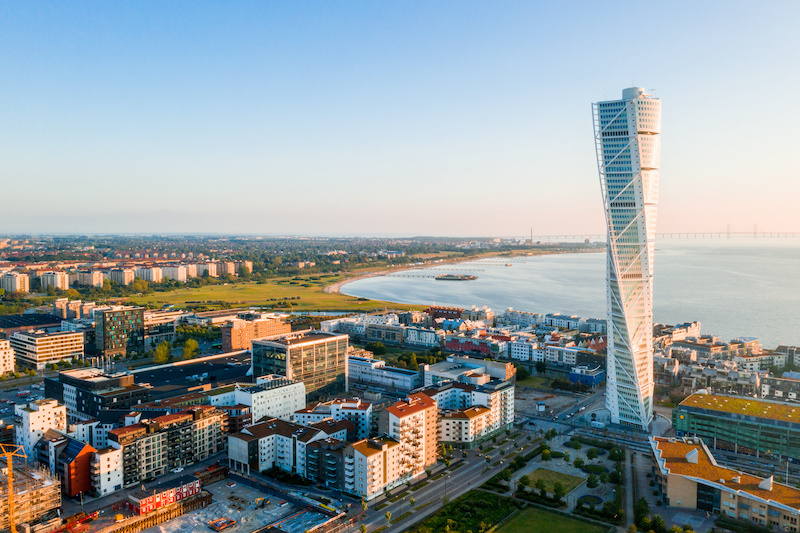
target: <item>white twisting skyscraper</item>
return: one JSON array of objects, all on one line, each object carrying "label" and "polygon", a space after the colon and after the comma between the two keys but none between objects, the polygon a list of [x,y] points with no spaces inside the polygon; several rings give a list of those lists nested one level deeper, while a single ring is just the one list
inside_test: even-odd
[{"label": "white twisting skyscraper", "polygon": [[593,103],[593,114],[598,166],[608,231],[607,262],[607,301],[608,343],[606,404],[611,413],[611,422],[647,430],[653,416],[653,269],[659,174],[661,114],[660,101],[647,94],[643,88],[623,89],[622,100]]}]

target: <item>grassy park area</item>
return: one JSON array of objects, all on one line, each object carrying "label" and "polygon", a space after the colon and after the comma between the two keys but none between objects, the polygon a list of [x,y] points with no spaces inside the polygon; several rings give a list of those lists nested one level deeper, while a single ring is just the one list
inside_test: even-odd
[{"label": "grassy park area", "polygon": [[544,480],[549,491],[553,491],[553,487],[556,482],[561,482],[568,494],[586,480],[582,478],[565,474],[544,468],[539,468],[528,475],[531,481],[531,486],[535,486],[536,481],[540,479]]},{"label": "grassy park area", "polygon": [[538,388],[549,388],[549,386],[551,379],[543,376],[533,375],[523,380],[518,380],[516,383],[517,386],[524,386]]},{"label": "grassy park area", "polygon": [[143,305],[156,305],[173,304],[178,306],[207,304],[210,308],[219,302],[225,302],[233,306],[271,306],[277,310],[294,311],[326,310],[333,311],[369,311],[386,306],[396,309],[412,309],[421,307],[356,298],[338,293],[329,294],[323,291],[324,287],[345,279],[343,276],[318,276],[301,276],[270,279],[265,283],[250,282],[231,284],[210,285],[199,288],[181,288],[165,292],[156,292],[147,295],[130,297],[129,301],[134,304]]},{"label": "grassy park area", "polygon": [[527,533],[553,531],[560,533],[606,533],[608,528],[558,514],[535,508],[529,508],[522,511],[498,529],[498,533]]}]

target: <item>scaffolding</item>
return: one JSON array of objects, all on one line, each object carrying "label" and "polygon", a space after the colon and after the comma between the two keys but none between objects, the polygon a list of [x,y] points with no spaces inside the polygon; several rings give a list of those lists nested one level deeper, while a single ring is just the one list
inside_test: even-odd
[{"label": "scaffolding", "polygon": [[[34,467],[24,464],[20,460],[13,463],[13,495],[14,523],[18,525],[26,523],[31,524],[46,516],[51,512],[55,512],[61,505],[61,495],[60,482],[46,469]],[[3,456],[0,460],[0,530],[10,529],[8,464]]]}]

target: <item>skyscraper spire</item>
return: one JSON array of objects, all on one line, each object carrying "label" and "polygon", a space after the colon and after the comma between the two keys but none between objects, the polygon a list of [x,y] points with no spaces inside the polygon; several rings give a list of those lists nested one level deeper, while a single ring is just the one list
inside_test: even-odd
[{"label": "skyscraper spire", "polygon": [[606,404],[611,413],[611,422],[647,430],[653,417],[653,281],[654,247],[659,175],[661,114],[660,100],[653,97],[640,87],[624,89],[621,100],[593,103],[593,115],[598,167],[607,225],[607,328],[608,344]]}]

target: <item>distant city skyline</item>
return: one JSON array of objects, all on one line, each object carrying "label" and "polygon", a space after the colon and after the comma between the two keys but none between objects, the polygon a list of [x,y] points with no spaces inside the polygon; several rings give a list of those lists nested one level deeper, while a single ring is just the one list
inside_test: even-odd
[{"label": "distant city skyline", "polygon": [[[526,236],[532,227],[537,235],[604,233],[603,212],[597,201],[596,170],[587,116],[591,101],[618,98],[619,87],[642,86],[668,101],[665,149],[658,230],[665,232],[724,231],[800,231],[795,201],[800,193],[795,161],[800,109],[786,93],[797,81],[799,4],[775,1],[648,4],[629,2],[555,4],[542,2],[458,3],[332,3],[4,4],[0,7],[0,67],[3,71],[0,144],[3,156],[0,231],[7,233],[137,233],[202,234]],[[635,38],[623,61],[604,47]]]}]

